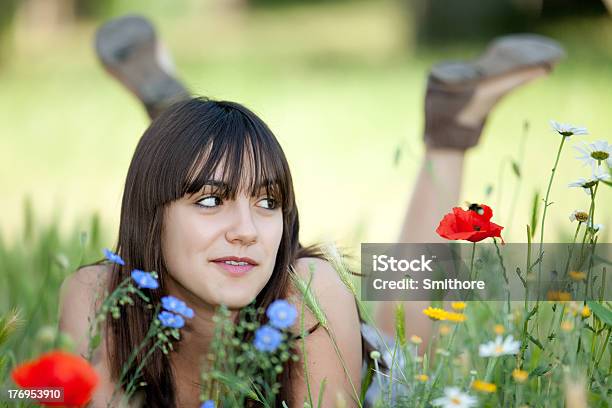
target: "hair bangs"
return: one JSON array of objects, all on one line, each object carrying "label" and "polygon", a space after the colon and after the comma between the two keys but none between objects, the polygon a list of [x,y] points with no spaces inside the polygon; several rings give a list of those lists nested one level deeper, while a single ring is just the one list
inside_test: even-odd
[{"label": "hair bangs", "polygon": [[284,158],[284,153],[267,126],[262,122],[255,121],[228,102],[224,102],[222,107],[227,107],[225,120],[219,121],[210,130],[209,137],[201,139],[201,146],[186,175],[181,195],[191,195],[196,194],[211,185],[216,193],[223,199],[235,199],[240,192],[253,196],[264,194],[274,199],[286,210],[293,205],[291,177]]}]

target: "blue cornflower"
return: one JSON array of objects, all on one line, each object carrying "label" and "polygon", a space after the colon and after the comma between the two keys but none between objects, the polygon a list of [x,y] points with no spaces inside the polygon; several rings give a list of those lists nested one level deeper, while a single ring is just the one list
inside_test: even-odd
[{"label": "blue cornflower", "polygon": [[207,400],[201,404],[200,408],[215,408],[215,404],[213,400]]},{"label": "blue cornflower", "polygon": [[123,259],[118,255],[106,248],[104,248],[103,252],[106,259],[114,263],[116,263],[120,265],[125,265],[125,263]]},{"label": "blue cornflower", "polygon": [[280,329],[284,329],[290,327],[294,323],[297,316],[297,311],[295,307],[291,304],[284,300],[280,299],[276,300],[269,305],[267,309],[266,314],[269,319],[269,323],[274,327]]},{"label": "blue cornflower", "polygon": [[185,323],[184,319],[179,315],[167,311],[163,311],[158,314],[158,319],[162,324],[165,327],[175,328],[178,329],[183,327]]},{"label": "blue cornflower", "polygon": [[162,306],[165,310],[179,314],[180,314],[187,318],[193,318],[194,314],[193,310],[187,306],[185,302],[173,296],[165,296],[161,298]]},{"label": "blue cornflower", "polygon": [[276,350],[280,344],[282,340],[281,332],[274,328],[267,325],[265,325],[256,330],[255,334],[255,338],[253,342],[255,348],[261,351],[268,352],[272,352]]},{"label": "blue cornflower", "polygon": [[151,289],[155,289],[159,287],[159,284],[157,280],[151,273],[142,271],[143,270],[134,269],[131,273],[131,277],[136,283],[139,288]]}]

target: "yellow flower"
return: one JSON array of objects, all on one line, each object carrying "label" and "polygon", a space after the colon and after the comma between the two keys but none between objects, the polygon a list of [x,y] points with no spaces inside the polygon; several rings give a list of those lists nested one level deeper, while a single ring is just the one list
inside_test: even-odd
[{"label": "yellow flower", "polygon": [[577,271],[569,271],[568,274],[572,280],[577,281],[582,281],[586,279],[586,274],[585,272]]},{"label": "yellow flower", "polygon": [[451,328],[447,325],[443,324],[439,326],[439,333],[443,336],[444,336],[450,333]]},{"label": "yellow flower", "polygon": [[585,318],[589,317],[591,315],[591,311],[588,305],[585,305],[582,310],[581,313],[582,317]]},{"label": "yellow flower", "polygon": [[498,324],[494,326],[494,332],[498,335],[503,335],[505,333],[505,329],[503,325]]},{"label": "yellow flower", "polygon": [[432,319],[437,320],[445,320],[445,311],[442,309],[438,308],[428,307],[428,308],[423,310],[424,314]]},{"label": "yellow flower", "polygon": [[562,302],[571,300],[571,294],[567,292],[559,291],[549,291],[547,294],[547,300],[552,301],[560,301]]},{"label": "yellow flower", "polygon": [[427,375],[423,374],[418,374],[420,375],[416,375],[415,378],[418,381],[423,382],[427,382],[429,378]]},{"label": "yellow flower", "polygon": [[520,383],[521,383],[527,380],[529,375],[527,371],[519,369],[514,369],[512,373],[514,380]]},{"label": "yellow flower", "polygon": [[465,309],[466,305],[466,303],[462,302],[452,302],[451,305],[452,309],[456,310],[457,311],[461,311]]},{"label": "yellow flower", "polygon": [[468,318],[462,313],[446,312],[446,320],[456,322],[464,322]]},{"label": "yellow flower", "polygon": [[467,319],[465,315],[461,313],[450,312],[443,309],[437,308],[429,307],[423,311],[424,314],[432,319],[436,320],[445,321],[462,322]]},{"label": "yellow flower", "polygon": [[422,338],[418,336],[414,335],[413,334],[410,338],[410,341],[414,344],[421,344],[422,342]]},{"label": "yellow flower", "polygon": [[569,332],[573,330],[573,323],[570,321],[566,320],[562,322],[560,326],[561,330],[566,331],[564,332]]},{"label": "yellow flower", "polygon": [[495,384],[479,380],[475,380],[472,385],[472,388],[478,391],[489,393],[491,393],[495,392],[497,388]]}]

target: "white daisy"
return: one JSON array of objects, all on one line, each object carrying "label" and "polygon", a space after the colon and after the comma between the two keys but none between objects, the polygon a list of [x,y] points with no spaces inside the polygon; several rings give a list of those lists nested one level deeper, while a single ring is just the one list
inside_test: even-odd
[{"label": "white daisy", "polygon": [[550,119],[550,124],[553,129],[554,130],[561,135],[568,138],[573,135],[587,135],[588,133],[587,128],[574,126],[570,124],[560,123]]},{"label": "white daisy", "polygon": [[597,182],[601,181],[605,181],[611,178],[609,172],[598,166],[594,169],[590,178],[580,178],[575,181],[568,184],[568,187],[580,187],[584,190],[587,195],[591,195],[590,188],[594,187]]},{"label": "white daisy", "polygon": [[592,171],[592,180],[597,181],[605,181],[610,179],[611,177],[610,173],[608,170],[604,169],[602,167],[598,167]]},{"label": "white daisy", "polygon": [[575,181],[568,184],[568,187],[581,187],[586,194],[589,195],[591,194],[589,187],[593,187],[596,183],[592,181],[584,178],[580,178]]},{"label": "white daisy", "polygon": [[465,393],[462,393],[458,387],[448,387],[444,389],[444,396],[436,399],[430,403],[434,406],[441,406],[444,408],[467,408],[476,406],[478,402],[477,398]]},{"label": "white daisy", "polygon": [[501,336],[497,336],[495,340],[481,345],[479,347],[479,355],[482,357],[498,357],[504,355],[510,355],[517,354],[521,345],[520,341],[515,341],[512,335],[510,335],[504,340]]},{"label": "white daisy", "polygon": [[573,222],[577,220],[579,223],[588,221],[588,215],[585,211],[575,210],[570,214],[569,218],[571,222]]},{"label": "white daisy", "polygon": [[577,145],[573,148],[581,155],[575,157],[586,165],[586,164],[591,165],[593,169],[604,161],[607,162],[608,166],[612,167],[612,146],[606,140],[600,140],[588,144],[583,142],[582,145]]}]

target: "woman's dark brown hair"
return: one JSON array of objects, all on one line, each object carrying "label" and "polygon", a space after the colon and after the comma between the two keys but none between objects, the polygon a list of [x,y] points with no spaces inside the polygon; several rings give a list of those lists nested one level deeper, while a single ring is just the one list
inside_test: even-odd
[{"label": "woman's dark brown hair", "polygon": [[[116,268],[109,283],[109,291],[113,291],[135,268],[150,271],[157,271],[160,277],[160,289],[149,292],[152,303],[157,304],[165,293],[164,280],[168,272],[163,259],[161,242],[164,208],[173,201],[186,195],[199,192],[219,168],[227,187],[221,198],[234,198],[240,189],[254,195],[262,185],[270,189],[270,194],[282,205],[283,221],[283,232],[271,278],[255,300],[255,307],[267,307],[273,300],[287,296],[290,283],[289,268],[299,258],[305,256],[320,256],[315,250],[303,248],[299,242],[299,221],[290,171],[283,150],[266,124],[251,111],[237,103],[195,98],[175,104],[155,119],[144,133],[137,146],[128,171],[122,203],[117,251],[126,262],[125,266]],[[126,308],[121,319],[107,319],[106,336],[111,375],[117,382],[123,365],[136,345],[142,342],[154,315],[138,298],[135,307]],[[175,382],[168,357],[158,350],[146,364],[140,381],[144,382],[145,407],[171,408],[176,406]],[[281,377],[281,393],[277,400],[291,400],[291,370],[287,366]]]}]

